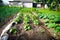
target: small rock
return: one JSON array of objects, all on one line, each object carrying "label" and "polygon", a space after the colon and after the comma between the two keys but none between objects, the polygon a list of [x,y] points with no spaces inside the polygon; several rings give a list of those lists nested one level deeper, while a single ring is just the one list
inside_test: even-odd
[{"label": "small rock", "polygon": [[7,40],[9,36],[7,33],[5,33],[2,38],[2,40]]}]

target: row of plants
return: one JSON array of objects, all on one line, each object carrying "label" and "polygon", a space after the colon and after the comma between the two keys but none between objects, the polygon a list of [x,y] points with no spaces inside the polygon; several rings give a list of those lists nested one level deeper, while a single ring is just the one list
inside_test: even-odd
[{"label": "row of plants", "polygon": [[44,14],[40,12],[40,13],[37,14],[40,19],[44,20],[45,24],[47,27],[48,28],[53,28],[55,30],[52,30],[56,33],[60,32],[60,24],[59,26],[60,22],[60,16],[59,16],[52,14]]},{"label": "row of plants", "polygon": [[[24,29],[27,31],[31,29],[30,21],[31,22],[32,20],[32,24],[36,25],[40,24],[39,23],[35,16],[30,12],[28,11],[28,13],[26,9],[24,14],[24,12],[22,12],[18,13],[15,19],[14,18],[14,23],[17,24],[22,21],[22,22],[24,25]],[[17,31],[15,30],[15,32],[13,31],[14,29],[12,28],[11,27],[10,32],[13,32],[13,34]],[[20,10],[23,11],[25,10]],[[29,10],[31,9],[27,9]]]},{"label": "row of plants", "polygon": [[[30,8],[29,11],[27,10],[22,10],[26,12],[29,12],[33,11],[31,12],[36,12],[38,16],[38,18],[42,19],[43,21],[44,19],[45,24],[47,27],[48,28],[53,28],[55,30],[52,30],[56,33],[60,32],[60,24],[59,26],[60,22],[60,12],[52,11],[53,10],[41,9],[41,10],[38,8]],[[33,22],[36,21],[34,22],[38,24],[38,20],[34,20],[36,19],[33,20],[33,18],[34,17],[30,15],[30,17],[33,21]],[[25,9],[25,8],[24,7],[24,9]],[[29,13],[29,14],[30,14],[30,13]]]},{"label": "row of plants", "polygon": [[[47,28],[53,28],[54,30],[51,31],[54,31],[56,33],[60,32],[60,25],[59,25],[60,23],[58,24],[58,22],[60,22],[60,16],[59,15],[53,14],[53,12],[51,13],[51,11],[49,13],[47,12],[47,13],[43,11],[43,12],[40,9],[37,9],[37,8],[35,9],[35,8],[30,8],[28,9],[28,8],[23,8],[23,9],[21,9],[19,14],[18,13],[16,19],[15,19],[15,24],[18,24],[18,22],[22,21],[24,25],[24,28],[25,30],[30,30],[31,29],[31,25],[28,23],[32,21],[32,22],[34,25],[38,25],[39,23],[38,19],[31,13],[31,10],[32,12],[36,12],[37,16],[39,19],[42,19],[47,27]],[[43,10],[43,9],[42,9]],[[39,11],[40,10],[40,11]],[[43,13],[44,12],[44,13]],[[51,14],[50,13],[51,13]]]}]

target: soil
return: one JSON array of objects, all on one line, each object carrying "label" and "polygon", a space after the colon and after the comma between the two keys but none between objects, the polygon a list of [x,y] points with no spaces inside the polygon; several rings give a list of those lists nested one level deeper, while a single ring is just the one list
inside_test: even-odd
[{"label": "soil", "polygon": [[[9,36],[9,39],[7,40],[56,40],[56,39],[48,35],[46,31],[42,28],[42,26],[37,25],[33,25],[33,23],[30,23],[31,27],[31,30],[26,31],[24,28],[24,24],[23,23],[19,23],[19,24],[13,26],[17,28],[17,33],[16,34],[12,34],[8,32]],[[43,30],[44,30],[44,32],[40,32]]]},{"label": "soil", "polygon": [[[41,24],[41,23],[39,25],[35,25],[31,22],[29,23],[31,25],[31,30],[29,30],[27,31],[24,29],[24,24],[22,22],[19,22],[17,25],[14,25],[13,23],[12,28],[13,26],[16,27],[17,30],[17,33],[16,34],[11,34],[11,33],[9,33],[9,31],[7,32],[9,34],[9,37],[8,40],[57,40],[57,39],[55,39],[54,37],[50,36],[50,33],[43,28],[43,26],[45,27],[44,24],[43,23]],[[0,34],[3,28],[4,28],[5,26],[3,28],[0,28]],[[8,20],[7,22],[9,22],[8,24],[11,23]],[[44,32],[41,31],[44,30]],[[42,26],[42,25],[44,25]],[[60,39],[59,40],[60,40]]]},{"label": "soil", "polygon": [[[56,39],[52,37],[47,33],[49,32],[47,32],[42,28],[41,24],[37,25],[35,25],[31,22],[29,23],[31,26],[31,30],[26,31],[24,28],[24,24],[21,22],[20,22],[16,25],[12,24],[12,28],[13,26],[16,27],[17,31],[17,33],[16,34],[12,34],[8,32],[10,31],[6,32],[10,35],[9,36],[8,40],[56,40]],[[4,27],[0,28],[0,34],[2,30],[7,24],[11,23],[9,22],[8,22]],[[44,30],[44,32],[41,31]]]}]

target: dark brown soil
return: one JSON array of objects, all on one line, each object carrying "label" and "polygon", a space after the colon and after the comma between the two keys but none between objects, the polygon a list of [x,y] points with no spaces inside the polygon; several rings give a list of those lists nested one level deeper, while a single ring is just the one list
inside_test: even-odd
[{"label": "dark brown soil", "polygon": [[18,24],[14,26],[17,28],[17,34],[13,34],[9,33],[9,39],[7,40],[56,40],[54,38],[48,35],[45,31],[43,32],[40,31],[45,30],[40,26],[34,26],[31,22],[30,26],[31,24],[31,30],[27,31],[24,30],[24,24],[22,23],[23,24]]}]

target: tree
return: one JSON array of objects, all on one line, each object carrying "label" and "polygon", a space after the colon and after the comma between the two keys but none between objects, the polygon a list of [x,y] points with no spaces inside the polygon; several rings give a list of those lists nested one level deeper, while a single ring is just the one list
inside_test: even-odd
[{"label": "tree", "polygon": [[51,4],[51,6],[55,6],[56,11],[58,11],[59,7],[59,0],[53,0]]},{"label": "tree", "polygon": [[38,0],[34,0],[34,2],[38,3],[40,1]]},{"label": "tree", "polygon": [[48,1],[48,5],[50,9],[53,8],[55,8],[57,12],[59,6],[60,0],[48,0],[47,3]]}]

